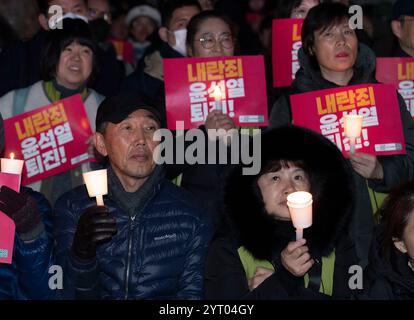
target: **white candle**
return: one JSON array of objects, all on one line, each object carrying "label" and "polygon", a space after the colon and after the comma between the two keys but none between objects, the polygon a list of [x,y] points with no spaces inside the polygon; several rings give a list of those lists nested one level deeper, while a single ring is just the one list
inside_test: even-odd
[{"label": "white candle", "polygon": [[220,87],[216,85],[214,90],[215,108],[217,110],[222,110],[222,104],[221,99],[222,95]]},{"label": "white candle", "polygon": [[303,238],[303,229],[312,226],[312,205],[313,201],[312,196],[309,192],[300,191],[289,194],[287,198],[287,203],[293,224],[296,229],[296,240],[299,240]]},{"label": "white candle", "polygon": [[88,173],[83,173],[83,177],[87,188],[88,193],[90,197],[96,197],[96,201],[98,206],[103,206],[104,204],[103,199],[103,195],[106,195],[108,193],[107,174],[107,169],[102,169],[104,170],[99,170],[87,172]]},{"label": "white candle", "polygon": [[356,138],[359,138],[361,135],[363,120],[363,116],[361,115],[344,115],[344,130],[345,136],[349,138],[350,142],[350,152],[352,155],[355,151],[355,148]]},{"label": "white candle", "polygon": [[24,161],[25,160],[22,160],[14,159],[14,153],[10,153],[10,158],[1,158],[1,172],[21,175],[23,169]]}]

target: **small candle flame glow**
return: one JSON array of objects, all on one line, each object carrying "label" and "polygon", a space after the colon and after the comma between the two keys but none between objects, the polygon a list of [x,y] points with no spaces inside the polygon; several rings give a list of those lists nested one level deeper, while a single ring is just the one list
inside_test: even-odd
[{"label": "small candle flame glow", "polygon": [[216,102],[217,101],[221,100],[221,96],[222,96],[220,87],[219,86],[215,86],[214,93],[214,97]]},{"label": "small candle flame glow", "polygon": [[13,160],[14,158],[14,153],[12,153],[14,152],[10,153],[10,159]]}]

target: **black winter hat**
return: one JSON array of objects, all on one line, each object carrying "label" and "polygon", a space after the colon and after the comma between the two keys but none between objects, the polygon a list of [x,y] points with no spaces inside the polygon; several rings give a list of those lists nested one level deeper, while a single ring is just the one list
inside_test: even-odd
[{"label": "black winter hat", "polygon": [[150,111],[156,118],[159,122],[162,128],[164,126],[165,122],[164,118],[160,109],[154,101],[147,97],[135,94],[125,94],[107,98],[100,104],[97,112],[96,121],[96,131],[99,131],[104,123],[109,122],[116,124],[121,122],[128,117],[128,115],[135,111],[140,109],[144,109]]}]

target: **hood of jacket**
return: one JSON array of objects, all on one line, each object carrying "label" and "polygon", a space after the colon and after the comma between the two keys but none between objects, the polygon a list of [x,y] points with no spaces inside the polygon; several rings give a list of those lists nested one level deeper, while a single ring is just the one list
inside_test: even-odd
[{"label": "hood of jacket", "polygon": [[[293,92],[298,93],[302,93],[311,91],[327,89],[340,86],[323,78],[319,67],[315,68],[311,62],[310,58],[305,54],[303,48],[301,48],[298,53],[299,57],[299,62],[301,67],[298,71],[292,86]],[[348,85],[353,85],[376,82],[375,78],[376,58],[374,52],[367,46],[361,43],[358,45],[358,53],[354,68],[354,74]]]},{"label": "hood of jacket", "polygon": [[[347,233],[349,221],[354,201],[352,190],[352,178],[350,165],[333,143],[324,137],[307,129],[294,126],[289,126],[270,130],[262,135],[261,144],[261,164],[262,168],[272,160],[300,160],[304,161],[310,173],[311,192],[313,196],[313,223],[311,227],[304,230],[304,235],[311,250],[321,256],[325,256],[332,252],[341,237]],[[227,219],[241,246],[243,246],[252,253],[255,258],[260,259],[272,260],[276,251],[284,248],[276,248],[275,245],[283,242],[283,246],[289,241],[294,240],[295,231],[291,222],[283,222],[275,219],[267,214],[257,181],[260,174],[255,176],[242,174],[243,165],[239,165],[231,172],[224,188],[224,205]]]}]

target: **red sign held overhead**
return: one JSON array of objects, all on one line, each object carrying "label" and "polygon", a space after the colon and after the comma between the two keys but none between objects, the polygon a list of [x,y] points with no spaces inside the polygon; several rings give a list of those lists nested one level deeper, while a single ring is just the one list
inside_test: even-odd
[{"label": "red sign held overhead", "polygon": [[267,99],[263,56],[247,56],[239,57],[233,56],[232,57],[192,58],[164,59],[164,74],[166,94],[166,107],[168,128],[175,130],[177,121],[183,121],[185,129],[195,128],[205,123],[208,113],[214,109],[218,109],[232,118],[236,126],[267,126]]},{"label": "red sign held overhead", "polygon": [[394,86],[381,84],[367,84],[311,92],[291,96],[292,115],[294,124],[308,128],[322,134],[336,144],[346,157],[350,149],[349,139],[345,136],[343,126],[343,116],[347,114],[358,114],[364,116],[361,137],[356,140],[355,151],[378,155],[406,154],[405,144],[397,96]]},{"label": "red sign held overhead", "polygon": [[15,155],[15,159],[24,159],[24,165],[22,177],[22,184],[26,185],[77,167],[83,163],[92,161],[93,157],[89,157],[87,140],[91,137],[92,133],[88,118],[80,95],[74,95],[74,96],[61,100],[52,104],[9,118],[4,121],[6,140],[6,145],[4,154],[9,155],[12,151]]}]

